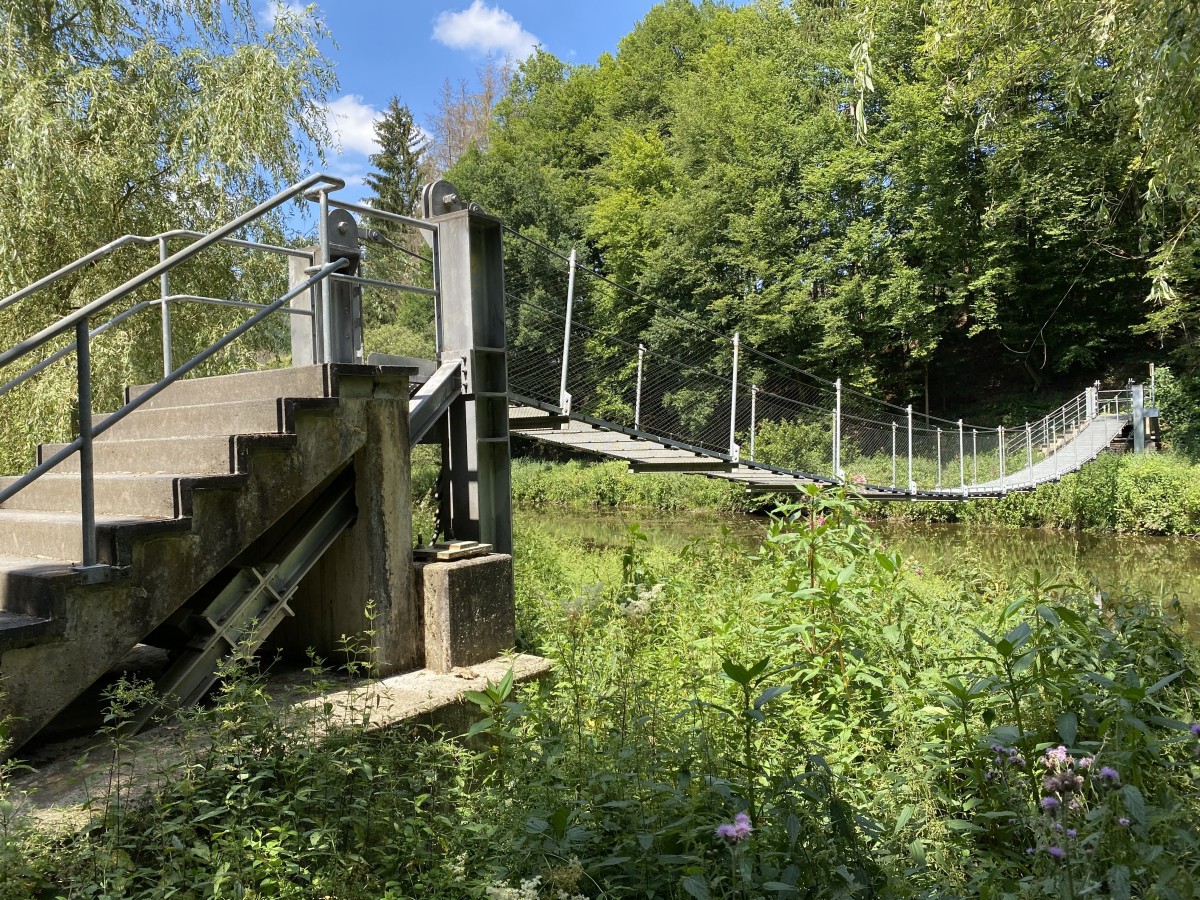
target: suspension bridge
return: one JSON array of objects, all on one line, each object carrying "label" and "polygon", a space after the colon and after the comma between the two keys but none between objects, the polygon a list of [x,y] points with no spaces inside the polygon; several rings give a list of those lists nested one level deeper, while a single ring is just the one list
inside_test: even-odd
[{"label": "suspension bridge", "polygon": [[737,333],[725,337],[689,316],[656,304],[659,314],[649,335],[623,335],[610,329],[602,316],[580,317],[576,294],[579,278],[591,278],[604,287],[625,289],[541,243],[529,242],[562,265],[566,286],[557,307],[545,298],[533,303],[510,291],[506,296],[511,430],[560,447],[628,462],[630,471],[699,474],[743,484],[750,493],[786,493],[803,484],[848,484],[865,497],[878,500],[956,500],[999,497],[1062,478],[1110,447],[1154,402],[1138,385],[1104,391],[1098,382],[1038,420],[1015,427],[975,424],[922,415],[811,374],[745,344]]},{"label": "suspension bridge", "polygon": [[[10,423],[48,395],[72,409],[70,434],[45,434],[30,468],[0,477],[0,710],[20,717],[11,735],[18,746],[140,644],[161,648],[173,660],[159,685],[182,704],[204,696],[223,657],[273,641],[278,648],[337,653],[343,635],[368,632],[382,672],[443,671],[488,660],[513,644],[510,466],[512,432],[574,451],[625,461],[633,472],[688,473],[729,480],[752,492],[785,493],[806,484],[847,484],[871,499],[963,501],[1027,490],[1076,470],[1127,432],[1140,449],[1153,416],[1153,389],[1092,386],[1041,419],[1016,427],[931,418],[808,373],[686,314],[646,299],[465,203],[446,181],[426,187],[422,217],[397,215],[340,199],[342,180],[318,173],[209,232],[181,230],[119,238],[0,301],[0,311],[65,299],[71,287],[102,264],[128,277],[57,319],[27,318],[40,324],[0,353],[0,402]],[[370,298],[405,296],[427,303],[435,337],[427,359],[394,356],[364,343],[363,292]],[[438,546],[413,550],[409,454],[417,442],[440,446]],[[134,328],[141,342],[160,334],[161,378],[119,392],[103,360],[121,359]],[[313,247],[278,246],[258,238],[264,219],[294,201],[310,201],[317,214]],[[539,258],[539,276],[505,279],[505,234]],[[208,265],[227,273],[225,296],[199,294],[194,274]],[[652,309],[625,333],[605,311],[616,301]],[[376,262],[396,246],[414,263],[400,279]],[[280,289],[265,297],[260,263],[276,264]]]}]

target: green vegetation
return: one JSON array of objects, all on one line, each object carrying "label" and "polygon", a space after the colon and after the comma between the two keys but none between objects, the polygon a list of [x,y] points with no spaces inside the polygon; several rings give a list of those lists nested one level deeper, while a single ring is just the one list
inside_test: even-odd
[{"label": "green vegetation", "polygon": [[[151,235],[179,227],[208,231],[304,175],[312,163],[304,146],[326,142],[324,101],[336,81],[317,44],[327,35],[310,10],[279,15],[264,33],[250,0],[43,0],[4,4],[0,14],[0,165],[5,173],[4,199],[0,206],[0,297],[4,297],[122,235]],[[4,430],[0,435],[0,472],[27,470],[35,443],[64,439],[74,429],[75,371],[72,355],[5,396]],[[61,281],[43,293],[0,312],[0,347],[8,348],[159,261],[158,246],[129,246]],[[259,302],[278,298],[288,284],[283,260],[220,247],[171,273],[172,292]],[[93,342],[96,410],[114,409],[126,384],[142,384],[162,374],[161,325],[155,311],[149,309]],[[174,308],[175,353],[180,362],[245,318],[244,313],[183,302]],[[287,361],[287,322],[253,331],[209,366],[206,374]],[[277,219],[249,236],[280,243],[282,229]],[[0,383],[17,375],[36,355],[0,372]],[[127,302],[157,297],[157,285]]]},{"label": "green vegetation", "polygon": [[[1179,454],[1120,455],[1106,454],[1056,483],[1043,484],[1031,492],[1011,494],[999,500],[935,503],[873,503],[869,510],[870,517],[900,521],[953,522],[991,526],[1042,527],[1133,533],[1180,535],[1200,534],[1200,466]],[[772,497],[749,497],[741,487],[700,476],[630,475],[620,462],[555,464],[517,459],[513,466],[513,499],[518,505],[583,507],[612,506],[635,509],[747,511],[771,504]]]},{"label": "green vegetation", "polygon": [[[624,550],[597,551],[541,533],[519,533],[517,567],[520,636],[526,648],[556,658],[556,672],[541,684],[516,689],[507,681],[471,695],[480,716],[466,744],[406,731],[371,735],[319,706],[307,720],[282,717],[268,704],[261,679],[233,670],[213,706],[189,718],[181,736],[182,762],[148,799],[117,805],[126,788],[128,743],[114,730],[114,794],[94,799],[95,826],[57,832],[36,826],[0,801],[1,897],[71,897],[596,898],[1197,896],[1200,855],[1195,691],[1200,661],[1176,622],[1145,596],[1105,597],[1033,574],[1009,584],[957,562],[951,572],[921,572],[878,546],[852,498],[828,494],[782,510],[756,556],[721,541],[672,553],[650,547],[635,526]],[[141,693],[122,687],[113,695],[115,722]]]},{"label": "green vegetation", "polygon": [[[1059,3],[790,0],[729,6],[707,0],[666,0],[650,10],[614,51],[590,65],[568,65],[542,50],[523,63],[495,112],[485,148],[468,151],[448,173],[463,192],[520,230],[565,252],[575,246],[588,266],[647,297],[808,370],[937,415],[963,415],[985,385],[994,394],[1089,384],[1096,376],[1143,376],[1145,361],[1173,356],[1182,372],[1195,372],[1199,156],[1189,135],[1197,128],[1195,42],[1185,14],[1163,0]],[[729,342],[686,328],[626,291],[586,278],[578,282],[577,321],[610,335],[728,362]],[[562,267],[549,272],[542,251],[510,239],[506,253],[509,291],[542,307],[563,308]]]},{"label": "green vegetation", "polygon": [[718,480],[700,477],[660,474],[629,475],[626,464],[620,462],[586,463],[574,461],[559,464],[517,458],[512,465],[512,496],[514,504],[528,506],[544,505],[574,507],[608,506],[672,511],[703,510],[748,511],[757,505],[741,486]]}]

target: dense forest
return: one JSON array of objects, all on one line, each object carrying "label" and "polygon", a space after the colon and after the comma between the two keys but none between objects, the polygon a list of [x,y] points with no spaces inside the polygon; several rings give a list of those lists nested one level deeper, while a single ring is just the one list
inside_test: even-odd
[{"label": "dense forest", "polygon": [[[724,335],[740,330],[743,339],[798,366],[932,412],[957,412],[982,395],[1144,375],[1146,362],[1171,362],[1184,378],[1195,360],[1197,152],[1187,134],[1196,116],[1195,3],[972,4],[801,0],[740,6],[668,0],[652,9],[609,56],[574,67],[540,50],[519,66],[506,96],[496,104],[486,138],[471,146],[446,173],[464,193],[524,233],[565,252],[576,246],[584,263],[656,303],[690,312]],[[592,290],[592,325],[623,332],[669,328],[651,304],[601,283]],[[538,249],[514,240],[508,252],[508,290],[535,298],[561,290]]]}]

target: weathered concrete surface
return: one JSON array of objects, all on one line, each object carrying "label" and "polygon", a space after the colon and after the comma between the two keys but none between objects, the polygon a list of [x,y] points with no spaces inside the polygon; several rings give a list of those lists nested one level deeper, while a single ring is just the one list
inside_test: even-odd
[{"label": "weathered concrete surface", "polygon": [[[463,700],[465,690],[482,690],[489,682],[498,683],[511,669],[516,684],[543,677],[553,667],[551,661],[528,655],[513,655],[488,660],[471,667],[440,674],[422,670],[362,683],[355,687],[295,698],[298,689],[268,684],[283,717],[290,711],[311,715],[315,729],[343,726],[378,730],[413,721],[441,728],[449,735],[462,735],[478,716],[477,708]],[[77,829],[103,812],[113,773],[112,749],[101,741],[76,739],[45,747],[30,762],[30,770],[17,773],[11,781],[11,798],[16,802],[18,814],[27,814],[45,824]],[[138,738],[123,754],[120,772],[124,802],[134,801],[176,776],[176,767],[183,760],[182,733],[176,728],[159,728]]]},{"label": "weathered concrete surface", "polygon": [[278,641],[286,648],[302,651],[313,647],[319,656],[337,662],[343,651],[343,635],[365,635],[376,670],[385,676],[422,667],[418,604],[412,583],[411,491],[408,446],[407,381],[397,382],[343,384],[342,404],[361,406],[364,442],[354,457],[357,521],[334,543],[300,585],[290,604],[296,615],[277,628]]},{"label": "weathered concrete surface", "polygon": [[430,562],[416,565],[417,595],[422,598],[425,667],[436,672],[448,672],[457,667],[471,666],[512,648],[515,642],[515,607],[513,595],[512,557],[505,554],[490,554],[486,556],[450,562]]},{"label": "weathered concrete surface", "polygon": [[[128,556],[129,577],[97,585],[81,585],[64,560],[46,602],[62,632],[59,640],[34,646],[0,645],[0,717],[9,712],[19,716],[9,735],[16,748],[152,631],[310,494],[353,461],[373,437],[405,438],[406,405],[395,397],[406,392],[406,376],[363,366],[339,367],[323,376],[337,400],[279,399],[279,427],[294,434],[294,444],[248,443],[245,476],[192,479],[176,488],[180,515],[159,531],[144,527],[119,544]],[[417,623],[416,603],[406,569],[411,557],[407,513],[402,524],[385,530],[383,547],[394,555],[390,577],[366,581],[377,603],[388,608],[385,630],[395,631]],[[380,476],[389,480],[391,496],[407,496],[407,475],[392,468]],[[4,577],[7,584],[17,584],[24,573],[15,570]],[[380,514],[367,503],[367,525]],[[397,652],[396,662],[411,662],[411,657]],[[404,465],[403,443],[394,455]],[[337,633],[354,633],[362,628],[339,628]],[[166,403],[170,388],[154,402]],[[154,415],[165,415],[169,410],[155,408]],[[20,599],[8,593],[6,602]]]}]

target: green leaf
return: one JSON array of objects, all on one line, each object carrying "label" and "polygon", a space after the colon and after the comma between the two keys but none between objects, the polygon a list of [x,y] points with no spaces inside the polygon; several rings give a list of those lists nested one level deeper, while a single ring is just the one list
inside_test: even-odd
[{"label": "green leaf", "polygon": [[707,881],[700,875],[689,875],[682,879],[681,884],[682,889],[691,897],[696,898],[696,900],[710,900],[711,895]]},{"label": "green leaf", "polygon": [[1140,824],[1145,824],[1146,818],[1145,801],[1140,791],[1135,785],[1124,785],[1120,791],[1120,795],[1127,811],[1134,820]]},{"label": "green leaf", "polygon": [[1057,730],[1065,745],[1069,747],[1074,745],[1077,737],[1078,727],[1078,716],[1073,712],[1068,711],[1059,715],[1057,719]]},{"label": "green leaf", "polygon": [[1130,900],[1131,894],[1130,873],[1128,868],[1122,864],[1109,869],[1106,875],[1109,891],[1112,900]]},{"label": "green leaf", "polygon": [[790,685],[775,685],[766,689],[754,700],[753,705],[755,709],[760,709],[768,703],[780,696],[786,693],[790,690]]},{"label": "green leaf", "polygon": [[480,720],[471,725],[466,735],[467,739],[490,729],[495,725],[495,721],[489,717]]},{"label": "green leaf", "polygon": [[729,659],[722,659],[722,672],[732,681],[743,686],[748,686],[750,681],[749,673],[747,669]]},{"label": "green leaf", "polygon": [[1146,689],[1145,696],[1151,696],[1159,690],[1172,682],[1183,674],[1183,669],[1161,679]]}]

